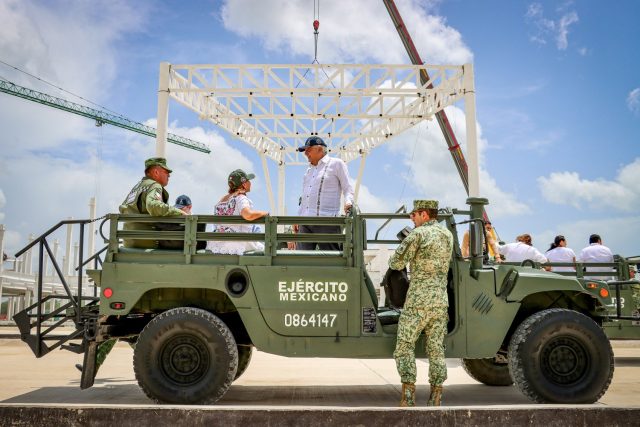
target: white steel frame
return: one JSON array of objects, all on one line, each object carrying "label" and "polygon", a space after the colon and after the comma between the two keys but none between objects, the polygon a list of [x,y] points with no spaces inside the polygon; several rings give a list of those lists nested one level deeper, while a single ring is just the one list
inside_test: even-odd
[{"label": "white steel frame", "polygon": [[[359,188],[366,157],[370,151],[423,120],[431,119],[438,112],[464,98],[465,104],[470,196],[479,196],[475,118],[475,92],[472,66],[426,65],[317,64],[305,65],[241,64],[180,65],[161,63],[160,68],[157,138],[157,156],[164,156],[168,118],[168,102],[171,98],[253,147],[261,157],[272,211],[276,211],[266,158],[275,161],[278,166],[278,213],[284,213],[284,170],[285,166],[307,164],[306,159],[297,150],[311,134],[324,138],[330,152],[348,162],[361,158],[356,188],[356,196]],[[423,75],[430,75],[429,80],[423,81]]]}]

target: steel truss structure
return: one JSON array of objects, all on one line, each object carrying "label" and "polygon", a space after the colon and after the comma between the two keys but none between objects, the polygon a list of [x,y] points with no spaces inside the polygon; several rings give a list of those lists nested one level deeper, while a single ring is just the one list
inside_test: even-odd
[{"label": "steel truss structure", "polygon": [[[297,150],[311,134],[324,138],[331,153],[348,162],[361,158],[360,170],[356,184],[356,194],[359,187],[366,156],[373,150],[409,128],[431,118],[446,107],[464,99],[470,152],[475,150],[475,98],[472,66],[428,65],[321,64],[301,65],[275,64],[236,64],[176,65],[162,63],[160,67],[157,154],[164,155],[162,132],[166,132],[169,97],[197,113],[201,119],[208,120],[254,148],[262,158],[272,209],[275,209],[266,159],[272,159],[278,165],[279,175],[278,212],[284,213],[284,166],[306,164],[306,159]],[[469,123],[474,126],[469,135]]]}]

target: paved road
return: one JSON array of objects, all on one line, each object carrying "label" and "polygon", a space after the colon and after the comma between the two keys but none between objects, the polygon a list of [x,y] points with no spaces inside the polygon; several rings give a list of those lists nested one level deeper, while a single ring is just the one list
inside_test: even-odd
[{"label": "paved road", "polygon": [[[363,407],[393,408],[397,406],[400,388],[393,360],[343,359],[294,359],[255,352],[250,366],[240,379],[235,382],[219,404],[226,406]],[[94,387],[83,391],[79,389],[80,374],[73,365],[81,361],[81,356],[65,351],[55,351],[40,359],[36,359],[26,345],[19,340],[0,339],[0,403],[21,404],[134,404],[147,405],[151,402],[138,387],[132,368],[132,351],[125,343],[118,343],[98,373]],[[449,378],[445,385],[444,404],[448,406],[477,406],[527,405],[531,403],[513,387],[488,387],[476,382],[465,373],[458,360],[449,359]],[[608,405],[640,408],[640,342],[615,342],[616,369],[610,389],[596,406]],[[424,361],[418,361],[419,380],[417,402],[426,404],[428,389],[426,378],[429,365]]]}]

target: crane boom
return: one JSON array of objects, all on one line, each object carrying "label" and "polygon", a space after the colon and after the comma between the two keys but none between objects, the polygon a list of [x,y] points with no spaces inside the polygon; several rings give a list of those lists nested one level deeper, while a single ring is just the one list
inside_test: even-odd
[{"label": "crane boom", "polygon": [[[104,111],[98,110],[60,98],[56,97],[24,87],[0,78],[0,91],[18,97],[82,116],[93,119],[100,124],[106,123],[135,132],[152,137],[156,137],[156,129],[138,122],[133,121],[121,116],[108,113]],[[194,150],[205,153],[210,153],[209,147],[199,142],[173,134],[168,134],[167,137],[168,142]]]},{"label": "crane boom", "polygon": [[[469,194],[468,166],[444,109],[436,113],[436,119],[443,133],[446,142],[467,194]],[[418,65],[424,65],[410,35],[396,6],[394,0],[382,0],[396,28],[404,46],[413,64]],[[429,80],[429,76],[426,70],[421,69],[421,79],[423,84]]]}]

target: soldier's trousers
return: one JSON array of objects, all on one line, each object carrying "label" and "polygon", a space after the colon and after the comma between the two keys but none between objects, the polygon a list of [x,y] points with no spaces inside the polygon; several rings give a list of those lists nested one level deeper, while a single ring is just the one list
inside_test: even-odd
[{"label": "soldier's trousers", "polygon": [[[96,353],[96,372],[104,362],[111,351],[119,339],[115,338],[111,338],[99,344]],[[135,349],[135,342],[129,342],[130,348]]]},{"label": "soldier's trousers", "polygon": [[436,386],[442,385],[447,377],[447,371],[444,354],[444,339],[447,330],[448,314],[446,306],[434,306],[427,309],[405,309],[400,316],[398,327],[397,342],[394,357],[396,361],[397,369],[403,383],[416,383],[415,346],[421,332],[425,332],[426,353],[429,360],[429,384]]}]

